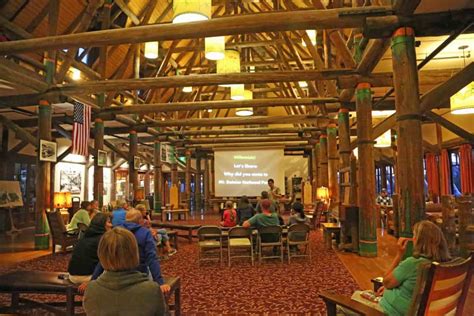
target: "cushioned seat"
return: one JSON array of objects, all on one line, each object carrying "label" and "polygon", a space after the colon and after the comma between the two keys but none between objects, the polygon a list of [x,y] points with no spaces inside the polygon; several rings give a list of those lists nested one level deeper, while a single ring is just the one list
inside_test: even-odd
[{"label": "cushioned seat", "polygon": [[251,244],[250,240],[247,238],[233,238],[229,240],[230,247],[231,246],[250,246]]}]

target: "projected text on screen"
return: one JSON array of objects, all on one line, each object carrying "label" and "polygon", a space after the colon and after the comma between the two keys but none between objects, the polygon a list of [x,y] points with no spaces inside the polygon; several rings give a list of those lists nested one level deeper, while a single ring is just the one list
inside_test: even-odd
[{"label": "projected text on screen", "polygon": [[280,166],[283,156],[283,150],[280,149],[276,150],[270,150],[222,151],[215,151],[215,178],[216,196],[240,196],[244,195],[251,196],[256,196],[260,195],[261,191],[268,189],[267,180],[271,178],[275,179],[276,184],[283,183],[284,176]]}]

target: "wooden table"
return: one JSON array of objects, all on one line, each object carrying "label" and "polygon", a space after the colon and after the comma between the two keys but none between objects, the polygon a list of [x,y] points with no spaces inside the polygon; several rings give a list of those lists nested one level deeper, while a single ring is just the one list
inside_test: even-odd
[{"label": "wooden table", "polygon": [[324,241],[326,246],[326,249],[332,249],[332,233],[339,234],[340,234],[341,228],[341,227],[340,223],[321,223],[323,230]]},{"label": "wooden table", "polygon": [[157,228],[166,228],[176,230],[184,230],[189,232],[186,236],[184,235],[177,234],[178,237],[184,237],[188,239],[190,243],[192,242],[192,238],[198,236],[194,235],[193,236],[193,231],[198,229],[202,226],[200,225],[188,225],[184,224],[164,223],[159,221],[153,220],[151,222],[152,227]]},{"label": "wooden table", "polygon": [[171,214],[171,218],[170,221],[173,221],[173,218],[175,214],[177,214],[179,218],[182,213],[184,216],[184,220],[187,220],[189,212],[189,209],[172,209],[174,210],[168,209],[164,209],[161,213],[161,219],[164,223],[167,218],[168,213],[169,214]]}]

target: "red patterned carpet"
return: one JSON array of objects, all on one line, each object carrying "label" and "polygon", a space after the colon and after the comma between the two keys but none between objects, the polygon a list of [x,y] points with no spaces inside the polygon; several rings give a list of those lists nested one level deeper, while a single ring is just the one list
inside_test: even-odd
[{"label": "red patterned carpet", "polygon": [[[183,239],[179,239],[180,245],[178,253],[161,263],[164,275],[176,275],[182,277],[182,311],[184,315],[317,315],[326,313],[324,303],[318,298],[318,292],[322,290],[330,290],[341,294],[350,295],[357,287],[356,283],[333,251],[328,251],[323,248],[321,232],[311,232],[312,252],[313,256],[311,261],[304,258],[296,258],[290,265],[268,260],[261,265],[256,264],[252,267],[249,260],[243,259],[233,262],[233,266],[229,268],[225,265],[220,267],[218,263],[206,263],[200,267],[197,265],[198,253],[197,242],[190,244]],[[70,255],[50,255],[41,258],[19,264],[14,270],[38,270],[65,271]],[[9,303],[9,296],[0,294],[0,306]],[[0,272],[5,273],[7,269]]]}]

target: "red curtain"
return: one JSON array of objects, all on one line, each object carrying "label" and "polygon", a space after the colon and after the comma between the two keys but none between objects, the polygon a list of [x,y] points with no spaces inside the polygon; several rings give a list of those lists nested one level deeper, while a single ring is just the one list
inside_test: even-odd
[{"label": "red curtain", "polygon": [[440,186],[438,166],[436,159],[436,156],[432,153],[427,153],[426,156],[426,169],[428,185],[428,191],[433,201],[437,201],[440,194]]},{"label": "red curtain", "polygon": [[466,144],[461,146],[459,151],[460,161],[461,183],[462,193],[466,194],[469,193],[474,193],[474,172],[473,165],[474,167],[472,151],[472,145]]},{"label": "red curtain", "polygon": [[440,173],[441,177],[440,186],[440,191],[441,195],[447,195],[451,194],[450,179],[450,162],[448,150],[444,149],[441,151],[440,164]]}]

